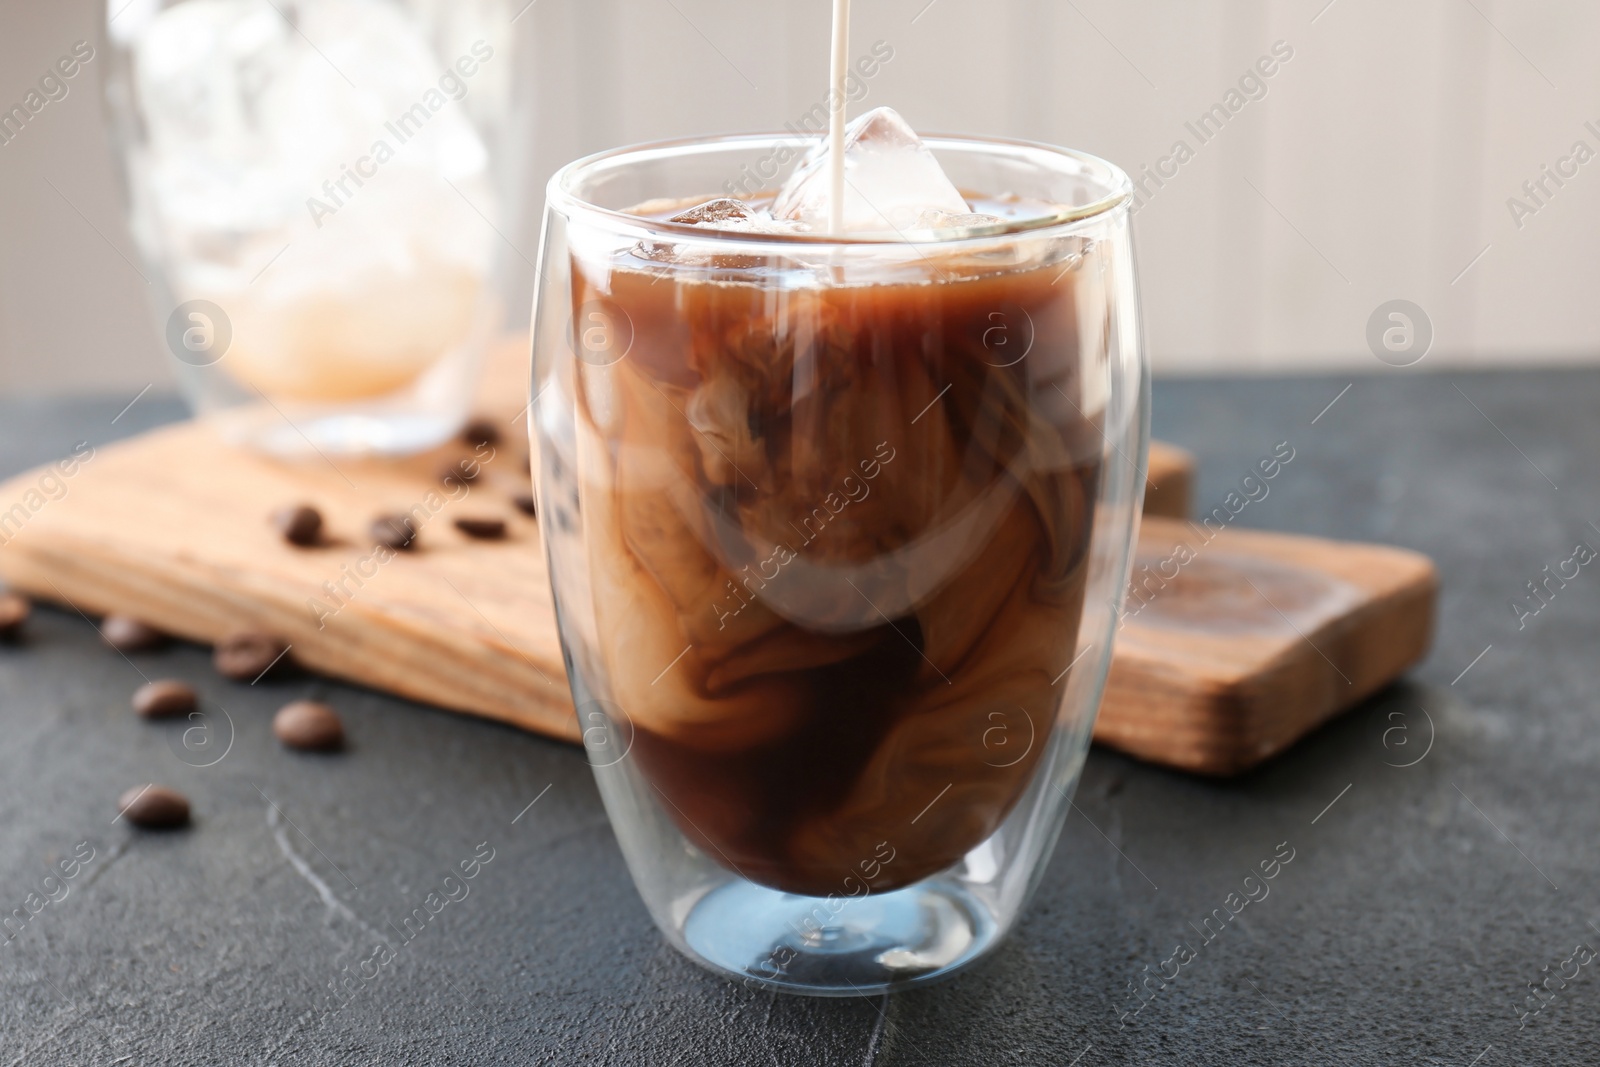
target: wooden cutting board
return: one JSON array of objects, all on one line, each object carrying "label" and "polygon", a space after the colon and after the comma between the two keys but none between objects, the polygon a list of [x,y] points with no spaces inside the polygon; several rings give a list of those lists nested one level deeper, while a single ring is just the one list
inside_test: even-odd
[{"label": "wooden cutting board", "polygon": [[1399,548],[1212,526],[1147,516],[1143,522],[1134,566],[1133,587],[1125,606],[1095,740],[1142,758],[1201,773],[1227,776],[1245,770],[1285,749],[1319,725],[1381,689],[1423,658],[1431,644],[1437,596],[1437,572],[1428,557]]},{"label": "wooden cutting board", "polygon": [[[95,615],[114,612],[132,615],[170,633],[205,644],[244,630],[274,633],[290,644],[295,661],[309,669],[454,710],[477,714],[569,740],[579,737],[566,683],[537,524],[512,506],[512,494],[528,491],[526,340],[507,341],[489,359],[477,405],[503,432],[475,483],[449,491],[438,476],[441,468],[474,452],[463,443],[402,460],[281,462],[228,447],[207,424],[179,423],[97,451],[65,480],[66,495],[42,505],[16,530],[2,511],[37,487],[44,468],[0,485],[0,576],[20,590]],[[417,549],[378,564],[368,529],[378,513],[409,511],[420,504],[429,513],[419,527]],[[321,510],[329,544],[311,549],[289,547],[268,521],[275,509],[302,502]],[[453,527],[456,517],[506,519],[509,533],[504,541],[473,541]]]},{"label": "wooden cutting board", "polygon": [[[92,615],[130,613],[170,633],[206,644],[245,630],[280,635],[304,667],[429,703],[574,741],[578,737],[555,627],[538,524],[513,507],[512,495],[527,491],[525,342],[510,342],[492,359],[479,406],[505,433],[474,484],[448,493],[437,475],[443,464],[472,454],[464,443],[402,461],[279,462],[228,448],[208,426],[185,422],[97,451],[56,481],[42,468],[0,486],[0,576],[20,590]],[[1152,517],[1140,541],[1140,565],[1160,566],[1182,537],[1196,543],[1197,555],[1122,627],[1096,739],[1149,760],[1203,773],[1231,774],[1262,760],[1392,678],[1423,655],[1431,632],[1434,582],[1431,564],[1411,552],[1229,530],[1204,545],[1192,525]],[[1180,516],[1188,509],[1193,458],[1169,446],[1152,445],[1148,488],[1152,512]],[[379,560],[367,530],[376,513],[424,508],[416,550]],[[277,507],[304,502],[323,512],[329,543],[309,549],[288,546],[267,521]],[[472,541],[452,525],[461,517],[504,518],[510,533],[504,541]]]},{"label": "wooden cutting board", "polygon": [[1143,515],[1181,519],[1190,516],[1195,466],[1195,460],[1192,454],[1176,446],[1158,441],[1151,441],[1148,454]]}]

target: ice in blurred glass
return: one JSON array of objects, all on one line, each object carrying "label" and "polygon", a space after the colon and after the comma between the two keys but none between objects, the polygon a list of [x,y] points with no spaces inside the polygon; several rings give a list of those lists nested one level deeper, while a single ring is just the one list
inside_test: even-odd
[{"label": "ice in blurred glass", "polygon": [[229,438],[277,453],[403,453],[430,447],[453,434],[466,414],[483,348],[501,320],[496,277],[503,209],[496,154],[507,155],[511,13],[506,4],[381,0],[109,0],[107,32],[115,67],[107,87],[125,167],[134,236],[154,274],[157,310],[187,393],[199,412],[216,417]]}]

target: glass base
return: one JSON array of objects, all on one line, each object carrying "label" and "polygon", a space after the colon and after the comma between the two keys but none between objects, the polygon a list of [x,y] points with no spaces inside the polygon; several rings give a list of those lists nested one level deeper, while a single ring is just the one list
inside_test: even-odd
[{"label": "glass base", "polygon": [[699,962],[751,986],[818,996],[862,996],[922,984],[954,974],[998,943],[1001,933],[989,905],[959,883],[936,877],[880,896],[823,898],[799,896],[740,881],[723,884],[698,899],[684,919],[679,947]]},{"label": "glass base", "polygon": [[401,456],[426,451],[443,444],[459,431],[462,420],[460,414],[410,413],[361,414],[344,412],[321,415],[296,414],[292,418],[276,408],[256,406],[229,410],[217,416],[223,435],[230,443],[279,457],[302,459],[324,456]]},{"label": "glass base", "polygon": [[449,441],[463,426],[473,405],[482,358],[489,345],[497,311],[486,303],[471,334],[442,354],[424,374],[386,394],[342,399],[316,398],[265,391],[235,373],[226,360],[210,366],[181,368],[180,380],[198,416],[206,418],[231,445],[284,459],[303,461],[344,457],[399,457],[429,451]]}]

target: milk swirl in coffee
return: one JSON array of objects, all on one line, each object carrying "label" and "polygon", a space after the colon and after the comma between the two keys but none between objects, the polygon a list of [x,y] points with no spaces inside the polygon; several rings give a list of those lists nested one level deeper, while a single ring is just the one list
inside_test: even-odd
[{"label": "milk swirl in coffee", "polygon": [[[753,200],[653,201],[633,213],[671,224],[638,245],[603,256],[573,253],[574,331],[598,308],[628,328],[627,352],[576,362],[578,485],[594,612],[611,699],[632,725],[631,756],[679,830],[712,860],[762,885],[808,895],[849,892],[848,875],[880,893],[945,870],[992,834],[1024,793],[1051,738],[1067,669],[1077,648],[1102,450],[1107,257],[1080,237],[957,242],[946,237],[1003,232],[1018,216],[1054,210],[996,192],[963,195],[924,168],[913,183],[922,202],[875,197],[871,168],[901,168],[906,156],[871,158],[879,150],[928,152],[896,115],[881,108],[854,123],[846,143],[859,160],[842,214],[847,233],[926,247],[864,282],[829,259],[835,252],[785,236],[826,231],[820,146],[784,189]],[[750,240],[696,241],[701,230]]]}]

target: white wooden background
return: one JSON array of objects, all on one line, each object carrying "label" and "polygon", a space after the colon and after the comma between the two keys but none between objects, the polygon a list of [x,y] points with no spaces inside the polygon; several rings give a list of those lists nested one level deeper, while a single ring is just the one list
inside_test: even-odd
[{"label": "white wooden background", "polygon": [[[1280,39],[1294,49],[1293,60],[1141,210],[1136,223],[1149,346],[1159,373],[1381,369],[1364,340],[1369,314],[1387,299],[1408,298],[1428,311],[1437,336],[1423,369],[1466,364],[1593,361],[1600,352],[1600,158],[1584,166],[1518,227],[1506,202],[1581,140],[1600,153],[1600,65],[1600,4],[1587,0],[973,0],[856,0],[856,54],[881,38],[895,49],[862,106],[895,105],[919,128],[1021,136],[1083,147],[1135,171],[1165,155],[1184,130]],[[537,0],[516,21],[519,73],[533,93],[534,177],[526,193],[537,201],[547,173],[568,158],[620,143],[707,132],[778,127],[807,111],[825,91],[828,0]],[[0,390],[133,389],[168,377],[140,279],[121,257],[136,258],[120,214],[98,97],[99,62],[15,142],[0,148]],[[0,100],[9,105],[75,39],[89,36],[98,6],[89,0],[0,0]],[[537,245],[537,208],[513,239],[531,256]]]}]

